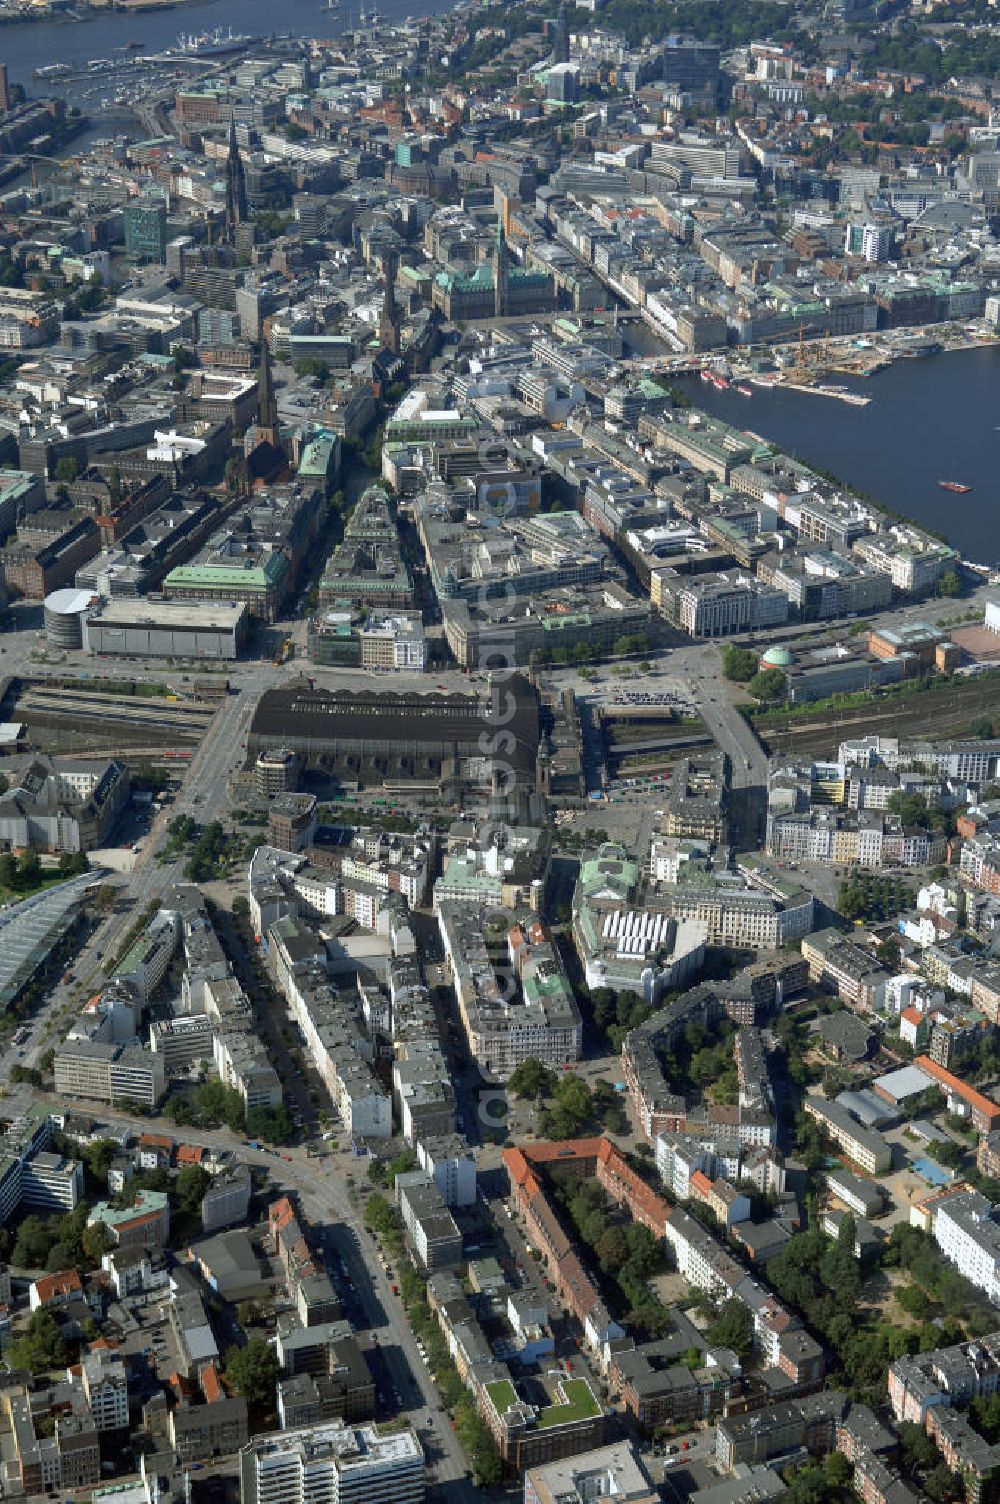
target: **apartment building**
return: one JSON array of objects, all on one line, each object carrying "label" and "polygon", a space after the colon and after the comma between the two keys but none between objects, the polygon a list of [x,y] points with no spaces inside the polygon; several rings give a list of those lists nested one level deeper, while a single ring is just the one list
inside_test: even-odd
[{"label": "apartment building", "polygon": [[551,1463],[529,1468],[524,1476],[524,1504],[592,1504],[595,1498],[613,1498],[619,1504],[658,1504],[659,1496],[635,1447],[626,1440],[614,1445],[582,1453]]},{"label": "apartment building", "polygon": [[995,1219],[996,1207],[976,1191],[967,1190],[942,1198],[933,1206],[932,1236],[943,1254],[970,1282],[994,1303],[1000,1303],[1000,1226]]},{"label": "apartment building", "polygon": [[240,1483],[242,1504],[307,1504],[321,1496],[336,1504],[422,1504],[424,1497],[424,1455],[416,1435],[410,1427],[384,1435],[373,1425],[348,1426],[336,1421],[294,1431],[269,1434],[252,1439],[240,1452]]},{"label": "apartment building", "polygon": [[846,1396],[835,1390],[798,1399],[747,1414],[728,1417],[719,1423],[716,1433],[716,1458],[729,1473],[741,1464],[756,1464],[803,1449],[818,1454],[833,1450],[836,1439],[836,1429],[847,1408]]},{"label": "apartment building", "polygon": [[238,1092],[248,1113],[257,1108],[274,1109],[282,1104],[281,1083],[272,1065],[260,1035],[250,1002],[234,977],[206,982],[204,992],[206,1008],[213,1030],[213,1060],[221,1082]]},{"label": "apartment building", "polygon": [[840,1104],[815,1095],[804,1098],[803,1109],[861,1169],[872,1175],[883,1173],[891,1167],[891,1148],[882,1135],[865,1127]]},{"label": "apartment building", "polygon": [[480,1412],[496,1443],[502,1459],[512,1471],[518,1472],[601,1446],[604,1438],[605,1419],[602,1407],[586,1379],[545,1376],[538,1385],[546,1392],[546,1400],[532,1399],[520,1394],[510,1378],[499,1378],[484,1382],[478,1390]]},{"label": "apartment building", "polygon": [[466,1207],[475,1205],[477,1188],[476,1163],[474,1154],[466,1139],[456,1134],[446,1135],[420,1135],[416,1141],[416,1152],[419,1166],[434,1182],[446,1206],[451,1207]]},{"label": "apartment building", "polygon": [[165,977],[176,950],[179,932],[178,916],[174,910],[163,908],[154,917],[150,924],[144,928],[115,970],[113,979],[132,985],[143,1004],[149,1003]]},{"label": "apartment building", "polygon": [[[689,1422],[717,1414],[739,1398],[744,1386],[738,1363],[730,1366],[717,1351],[709,1357],[702,1337],[679,1311],[674,1332],[668,1337],[629,1348],[618,1347],[612,1355],[609,1372],[611,1386],[619,1392],[624,1405],[643,1430],[651,1431],[661,1426]],[[692,1347],[699,1351],[702,1361],[692,1368],[687,1360]],[[679,1343],[682,1335],[686,1339],[684,1347]]]},{"label": "apartment building", "polygon": [[305,1039],[313,1061],[345,1129],[351,1137],[389,1138],[392,1132],[392,1110],[390,1096],[375,1070],[373,1046],[365,1029],[361,1001],[356,991],[341,991],[329,980],[321,956],[326,956],[322,942],[293,915],[286,914],[267,929],[269,963],[276,980]]},{"label": "apartment building", "polygon": [[897,1422],[907,1421],[924,1428],[929,1411],[936,1406],[966,1407],[978,1396],[996,1393],[1000,1385],[1000,1331],[994,1331],[972,1341],[901,1357],[890,1366],[888,1377],[888,1397]]},{"label": "apartment building", "polygon": [[92,1347],[82,1354],[80,1360],[80,1380],[98,1433],[127,1431],[129,1422],[128,1387],[124,1358],[118,1353],[105,1348]]},{"label": "apartment building", "polygon": [[74,1384],[66,1398],[67,1404],[54,1419],[50,1435],[37,1435],[36,1423],[52,1417],[52,1412],[35,1408],[27,1391],[20,1389],[5,1391],[0,1402],[9,1425],[13,1449],[12,1467],[25,1495],[40,1494],[58,1489],[69,1490],[92,1488],[100,1482],[100,1455],[98,1434],[80,1386]]},{"label": "apartment building", "polygon": [[329,1341],[324,1350],[325,1365],[320,1372],[301,1371],[279,1383],[277,1401],[279,1418],[284,1429],[294,1430],[336,1419],[347,1421],[367,1420],[374,1415],[376,1400],[375,1384],[364,1355],[352,1334]]},{"label": "apartment building", "polygon": [[169,1234],[169,1199],[166,1192],[140,1188],[127,1206],[114,1206],[107,1202],[98,1202],[93,1208],[88,1219],[88,1226],[102,1224],[110,1237],[113,1246],[125,1249],[158,1249],[166,1246]]},{"label": "apartment building", "polygon": [[203,1197],[201,1209],[202,1229],[206,1234],[246,1221],[252,1186],[249,1166],[241,1164],[230,1170],[225,1170],[214,1176]]},{"label": "apartment building", "polygon": [[834,992],[846,1002],[869,1011],[882,1006],[889,975],[868,951],[843,937],[840,931],[828,929],[806,936],[801,943],[801,951],[809,966],[810,979]]},{"label": "apartment building", "polygon": [[198,1369],[198,1396],[188,1395],[170,1411],[167,1422],[167,1436],[183,1466],[236,1452],[248,1441],[248,1420],[247,1403],[243,1395],[230,1395],[224,1389],[214,1362],[208,1361]]},{"label": "apartment building", "polygon": [[423,1268],[431,1271],[452,1267],[460,1262],[462,1255],[462,1236],[434,1180],[422,1170],[396,1176],[396,1197],[410,1240]]},{"label": "apartment building", "polygon": [[505,1078],[526,1059],[540,1060],[555,1068],[579,1060],[582,1049],[582,1020],[558,952],[536,914],[519,919],[507,910],[477,908],[449,900],[438,903],[438,925],[471,1055],[486,1073]]},{"label": "apartment building", "polygon": [[[69,1211],[75,1208],[83,1192],[82,1167],[77,1162],[46,1153],[55,1126],[47,1110],[38,1104],[33,1104],[24,1116],[12,1122],[0,1140],[0,1221],[8,1222],[21,1205],[26,1205],[37,1211]],[[35,1167],[38,1158],[42,1163]]]},{"label": "apartment building", "polygon": [[269,1205],[268,1214],[269,1231],[274,1251],[280,1260],[302,1327],[319,1327],[339,1317],[340,1309],[335,1290],[321,1260],[316,1258],[294,1207],[286,1196]]}]

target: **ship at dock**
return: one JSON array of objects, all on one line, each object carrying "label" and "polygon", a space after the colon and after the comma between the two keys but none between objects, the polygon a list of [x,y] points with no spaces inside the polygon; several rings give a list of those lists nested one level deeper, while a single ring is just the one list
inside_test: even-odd
[{"label": "ship at dock", "polygon": [[253,45],[262,39],[258,36],[233,32],[231,26],[225,33],[220,27],[213,31],[199,34],[180,34],[177,41],[177,46],[169,51],[168,56],[206,59],[231,55]]}]

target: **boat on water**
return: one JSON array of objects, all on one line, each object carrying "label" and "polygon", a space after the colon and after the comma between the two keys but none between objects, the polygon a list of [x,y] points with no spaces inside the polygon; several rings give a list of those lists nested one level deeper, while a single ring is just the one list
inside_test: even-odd
[{"label": "boat on water", "polygon": [[753,392],[751,387],[747,384],[742,383],[735,385],[735,391],[742,396],[749,398],[753,396]]},{"label": "boat on water", "polygon": [[700,379],[704,382],[711,382],[713,379],[713,375],[711,371],[706,368],[702,368],[700,372]]},{"label": "boat on water", "polygon": [[711,378],[713,384],[717,390],[722,391],[728,390],[730,383],[726,378],[720,375],[713,374]]},{"label": "boat on water", "polygon": [[33,70],[33,77],[37,79],[53,78],[66,75],[70,73],[71,69],[70,65],[56,62],[38,67]]},{"label": "boat on water", "polygon": [[970,493],[973,488],[969,485],[949,480],[939,480],[938,485],[942,489],[952,493],[965,494]]},{"label": "boat on water", "polygon": [[222,57],[241,50],[252,45],[261,40],[259,36],[233,32],[231,26],[226,33],[219,28],[199,35],[180,33],[177,46],[171,53],[175,56],[191,56],[199,58]]}]

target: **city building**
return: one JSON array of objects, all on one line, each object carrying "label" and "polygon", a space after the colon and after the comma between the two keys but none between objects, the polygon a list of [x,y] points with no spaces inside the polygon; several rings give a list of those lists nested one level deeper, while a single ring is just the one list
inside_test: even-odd
[{"label": "city building", "polygon": [[348,1426],[337,1421],[297,1430],[257,1437],[240,1450],[240,1485],[242,1504],[305,1504],[319,1492],[340,1504],[420,1504],[424,1497],[424,1452],[411,1427],[383,1434],[373,1425]]},{"label": "city building", "polygon": [[155,605],[147,600],[114,599],[103,603],[87,614],[83,627],[83,645],[86,651],[101,656],[236,660],[244,646],[249,626],[247,607],[244,603],[218,602],[204,605],[165,601]]}]

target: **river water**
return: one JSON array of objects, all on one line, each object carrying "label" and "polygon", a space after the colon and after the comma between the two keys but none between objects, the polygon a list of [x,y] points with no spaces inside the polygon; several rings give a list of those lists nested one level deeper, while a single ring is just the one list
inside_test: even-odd
[{"label": "river water", "polygon": [[[1000,347],[983,347],[917,358],[902,359],[873,377],[862,379],[830,378],[873,399],[866,408],[786,389],[754,387],[751,400],[697,380],[686,386],[694,404],[737,426],[759,434],[783,450],[832,473],[880,503],[942,533],[970,561],[992,564],[1000,560]],[[942,491],[938,480],[954,480],[974,487],[966,496]]]},{"label": "river water", "polygon": [[[55,84],[32,79],[34,68],[55,62],[82,65],[95,58],[110,58],[130,40],[142,42],[147,52],[154,53],[176,45],[179,33],[199,34],[217,29],[264,37],[276,32],[319,38],[333,38],[357,23],[364,0],[341,0],[340,12],[330,12],[320,0],[284,0],[279,7],[269,0],[196,0],[170,9],[135,13],[118,12],[78,22],[58,21],[16,23],[0,25],[0,61],[6,64],[11,81],[23,84],[30,94],[56,92]],[[382,18],[397,21],[414,13],[413,0],[379,0],[378,9]],[[420,15],[432,14],[448,7],[439,0],[418,0]],[[58,91],[73,99],[70,88]]]}]

